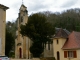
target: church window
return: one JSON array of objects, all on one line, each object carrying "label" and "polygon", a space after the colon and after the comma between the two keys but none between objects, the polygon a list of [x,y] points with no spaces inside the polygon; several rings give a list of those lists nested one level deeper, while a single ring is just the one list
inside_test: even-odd
[{"label": "church window", "polygon": [[23,17],[21,17],[21,22],[23,22]]}]

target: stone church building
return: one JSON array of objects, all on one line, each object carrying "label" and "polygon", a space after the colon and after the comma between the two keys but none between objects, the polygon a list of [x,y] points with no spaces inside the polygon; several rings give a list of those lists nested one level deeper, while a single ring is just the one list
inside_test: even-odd
[{"label": "stone church building", "polygon": [[[20,33],[20,26],[21,24],[24,25],[27,23],[28,19],[28,14],[27,7],[22,4],[19,10],[18,19],[17,17],[18,25],[17,26],[18,28],[16,32],[15,46],[15,58],[19,58],[17,59],[22,58],[28,59],[32,58],[32,56],[29,50],[29,49],[31,45],[31,41],[28,37],[24,36],[23,37]],[[44,51],[41,56],[44,57],[53,57],[53,52],[52,54],[53,50],[52,47],[54,45],[46,43]]]},{"label": "stone church building", "polygon": [[24,58],[28,59],[31,58],[30,52],[29,51],[30,43],[30,39],[28,37],[24,36],[23,37],[20,33],[20,26],[21,24],[24,25],[27,23],[28,19],[28,14],[27,7],[22,4],[19,10],[18,18],[17,19],[18,23],[17,28],[18,28],[16,32],[15,46],[15,58]]}]

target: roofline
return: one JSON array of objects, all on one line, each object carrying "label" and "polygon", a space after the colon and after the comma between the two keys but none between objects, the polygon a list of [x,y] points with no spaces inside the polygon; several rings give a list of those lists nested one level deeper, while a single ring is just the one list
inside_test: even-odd
[{"label": "roofline", "polygon": [[9,9],[9,7],[5,6],[1,4],[0,3],[0,8],[8,10],[6,9]]},{"label": "roofline", "polygon": [[67,50],[78,49],[80,49],[80,48],[62,48],[60,49]]},{"label": "roofline", "polygon": [[[54,38],[68,38],[68,36],[67,32],[65,31],[63,30],[65,29],[60,28],[56,34],[55,34]],[[67,37],[63,36],[61,31],[63,31],[66,35]],[[61,35],[59,36],[56,35],[60,32],[61,32]]]},{"label": "roofline", "polygon": [[54,39],[61,38],[69,38],[67,37],[54,37]]}]

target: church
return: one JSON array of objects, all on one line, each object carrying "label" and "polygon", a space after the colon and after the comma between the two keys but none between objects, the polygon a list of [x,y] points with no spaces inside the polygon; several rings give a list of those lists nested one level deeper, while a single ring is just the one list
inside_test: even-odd
[{"label": "church", "polygon": [[[21,24],[24,25],[28,22],[28,14],[27,7],[23,4],[22,4],[19,10],[19,12],[17,20],[18,21],[17,24],[18,22],[16,34],[15,45],[15,58],[20,59],[18,58],[31,59],[32,57],[32,55],[29,50],[30,47],[32,42],[31,41],[28,37],[24,36],[23,37],[20,33],[20,26]],[[52,47],[53,45],[52,44],[48,44],[48,43],[47,41],[44,51],[41,56],[44,57],[53,57],[53,52],[52,54],[53,50]]]},{"label": "church", "polygon": [[30,43],[30,39],[28,37],[24,36],[23,37],[20,33],[20,26],[21,24],[24,25],[27,23],[28,19],[28,14],[27,7],[22,4],[19,10],[19,12],[17,20],[18,21],[17,24],[18,22],[16,34],[15,45],[15,58],[23,58],[30,59],[31,57],[31,55],[29,49],[31,44]]}]

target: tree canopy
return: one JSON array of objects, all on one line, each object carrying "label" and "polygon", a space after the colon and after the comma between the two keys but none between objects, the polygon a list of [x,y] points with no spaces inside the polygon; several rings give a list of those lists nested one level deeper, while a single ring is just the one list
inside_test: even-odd
[{"label": "tree canopy", "polygon": [[49,22],[55,27],[62,28],[66,29],[65,28],[70,31],[70,32],[74,30],[75,31],[80,31],[80,8],[74,8],[76,9],[71,9],[60,12],[62,13],[58,12],[54,12],[48,11],[38,13],[44,15],[45,15],[48,22]]},{"label": "tree canopy", "polygon": [[15,41],[17,27],[17,20],[14,22],[7,21],[6,26],[6,40],[5,44],[6,42],[5,50],[5,54],[10,57],[14,57],[15,49],[14,51],[15,45],[14,47],[15,42],[14,39]]},{"label": "tree canopy", "polygon": [[10,54],[14,45],[14,39],[11,33],[6,30],[6,34],[5,47],[5,55],[11,57],[11,55]]},{"label": "tree canopy", "polygon": [[[26,36],[29,37],[33,41],[33,45],[31,46],[30,50],[32,53],[35,54],[34,52],[32,52],[32,47],[34,47],[33,51],[36,48],[36,49],[40,49],[42,52],[40,52],[40,53],[36,51],[37,52],[37,54],[39,53],[40,54],[43,52],[43,49],[42,50],[38,46],[40,46],[41,48],[44,48],[42,47],[42,43],[46,43],[46,42],[51,40],[50,38],[51,38],[51,37],[54,34],[54,27],[48,22],[47,21],[44,15],[41,15],[36,13],[36,14],[33,14],[29,16],[28,23],[26,25],[21,25],[21,31],[20,31],[23,36]],[[34,44],[34,43],[36,43]],[[35,45],[35,44],[37,44]],[[36,46],[37,45],[37,46]],[[38,55],[37,56],[38,56]]]},{"label": "tree canopy", "polygon": [[38,38],[41,42],[45,42],[49,40],[50,38],[54,33],[54,27],[48,22],[47,21],[44,15],[34,14],[33,14],[29,16],[29,19],[27,24],[25,25],[21,25],[21,31],[20,31],[22,35],[26,35],[27,36],[33,41],[38,40]]}]

